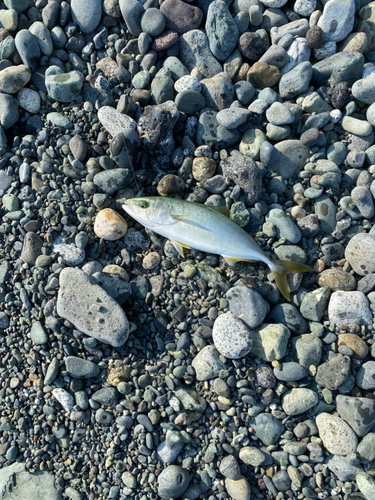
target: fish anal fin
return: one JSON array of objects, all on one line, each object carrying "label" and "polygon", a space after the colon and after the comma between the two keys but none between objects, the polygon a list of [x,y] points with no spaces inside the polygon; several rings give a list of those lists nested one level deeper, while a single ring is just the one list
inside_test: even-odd
[{"label": "fish anal fin", "polygon": [[185,249],[189,249],[191,248],[186,245],[185,245],[182,243],[175,240],[170,240],[173,245],[178,252],[180,256],[185,257],[184,250]]},{"label": "fish anal fin", "polygon": [[272,266],[270,266],[272,274],[281,293],[289,302],[290,298],[290,292],[287,280],[287,274],[289,273],[310,272],[314,271],[307,265],[296,262],[290,261],[286,261],[272,260]]},{"label": "fish anal fin", "polygon": [[239,258],[227,256],[221,256],[223,257],[228,264],[228,265],[232,266],[237,262],[256,262],[256,261],[248,259]]},{"label": "fish anal fin", "polygon": [[271,269],[272,274],[276,282],[278,288],[281,293],[285,298],[286,300],[290,301],[290,293],[289,286],[287,280],[287,274],[284,272],[279,273],[274,270]]},{"label": "fish anal fin", "polygon": [[291,261],[281,260],[280,262],[282,263],[288,274],[289,273],[309,272],[313,272],[313,269],[307,265],[296,262]]},{"label": "fish anal fin", "polygon": [[211,206],[209,207],[221,214],[229,218],[230,218],[230,214],[229,209],[225,206]]}]

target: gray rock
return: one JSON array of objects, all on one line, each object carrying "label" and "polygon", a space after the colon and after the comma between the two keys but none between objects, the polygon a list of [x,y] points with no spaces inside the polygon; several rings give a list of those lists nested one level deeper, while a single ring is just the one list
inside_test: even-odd
[{"label": "gray rock", "polygon": [[184,65],[177,57],[171,56],[170,56],[163,61],[163,68],[168,69],[170,70],[172,79],[176,81],[180,78],[186,75],[190,75],[188,70]]},{"label": "gray rock", "polygon": [[258,201],[261,195],[262,189],[262,179],[260,169],[251,158],[240,155],[233,156],[230,156],[221,162],[221,164],[223,171],[223,175],[229,178],[242,189],[246,192],[249,204],[252,205]]},{"label": "gray rock", "polygon": [[46,76],[45,83],[49,97],[60,102],[67,103],[74,101],[79,94],[82,88],[84,82],[83,79],[83,75],[77,71],[73,71],[68,73],[54,74]]},{"label": "gray rock", "polygon": [[365,390],[371,390],[375,389],[375,361],[368,361],[362,365],[359,369],[356,376],[356,382],[359,387]]},{"label": "gray rock", "polygon": [[186,91],[179,92],[176,97],[175,102],[177,107],[179,111],[190,115],[194,114],[199,111],[206,106],[206,102],[202,94],[194,90],[184,90]]},{"label": "gray rock", "polygon": [[32,341],[37,345],[41,345],[45,344],[48,340],[48,337],[40,321],[35,321],[32,326],[31,328],[30,335]]},{"label": "gray rock", "polygon": [[211,51],[218,61],[224,61],[231,55],[237,44],[239,37],[239,33],[236,24],[233,19],[225,2],[221,0],[215,0],[210,5],[208,9],[206,23],[205,27],[208,40]]},{"label": "gray rock", "polygon": [[369,307],[369,303],[367,297],[362,292],[356,291],[340,291],[333,292],[331,296],[328,308],[328,312],[329,320],[335,323],[335,325],[346,325],[350,327],[356,325],[370,325],[372,322],[372,313]]},{"label": "gray rock", "polygon": [[269,308],[268,303],[256,292],[245,286],[237,286],[230,289],[226,294],[226,298],[229,303],[229,310],[235,316],[245,322],[250,329],[252,329],[258,326],[262,323],[268,312]]},{"label": "gray rock", "polygon": [[53,358],[50,364],[48,365],[44,380],[44,385],[51,385],[57,376],[59,371],[59,367],[60,367],[59,361],[57,358]]},{"label": "gray rock", "polygon": [[259,413],[254,419],[251,425],[254,433],[256,437],[262,441],[265,446],[273,445],[278,441],[285,428],[281,421],[277,419],[269,413]]},{"label": "gray rock", "polygon": [[33,232],[28,232],[25,236],[22,249],[21,255],[21,259],[30,266],[34,265],[37,258],[42,252],[43,242],[37,234]]},{"label": "gray rock", "polygon": [[358,52],[339,52],[313,65],[312,70],[312,75],[313,83],[317,86],[324,85],[328,81],[332,87],[342,82],[346,82],[348,85],[352,85],[356,81],[361,78],[364,64],[364,56]]},{"label": "gray rock", "polygon": [[374,433],[370,433],[363,437],[357,448],[357,453],[363,458],[369,461],[371,461],[375,459],[375,433],[373,432]]},{"label": "gray rock", "polygon": [[237,461],[233,455],[227,455],[221,460],[219,468],[220,473],[225,477],[233,480],[237,480],[240,478],[241,474],[240,467]]},{"label": "gray rock", "polygon": [[29,30],[36,38],[40,48],[41,53],[48,56],[52,55],[53,49],[53,45],[51,36],[50,32],[46,26],[40,21],[36,21],[30,26]]},{"label": "gray rock", "polygon": [[295,175],[304,168],[306,162],[310,155],[309,148],[305,146],[298,140],[288,140],[279,142],[275,147],[266,141],[261,144],[260,153],[260,159],[263,165],[272,171],[283,177],[283,179],[287,179]]},{"label": "gray rock", "polygon": [[319,322],[321,319],[326,309],[330,294],[330,287],[326,286],[327,287],[322,287],[308,293],[304,296],[301,304],[300,311],[303,317],[309,320]]},{"label": "gray rock", "polygon": [[196,141],[197,145],[207,145],[216,150],[229,148],[238,142],[241,136],[240,132],[236,129],[228,130],[217,122],[217,113],[212,109],[205,106],[200,113]]},{"label": "gray rock", "polygon": [[65,116],[57,112],[52,112],[47,114],[47,120],[57,127],[60,127],[64,129],[72,129],[73,127],[73,123]]},{"label": "gray rock", "polygon": [[121,346],[126,342],[128,335],[129,328],[127,319],[123,310],[112,297],[111,297],[101,288],[97,285],[93,283],[92,279],[81,270],[72,268],[64,268],[60,274],[60,286],[57,303],[57,311],[59,315],[73,323],[75,327],[84,333],[101,341],[114,346]]},{"label": "gray rock", "polygon": [[[0,485],[2,485],[1,496],[2,500],[11,500],[19,498],[23,500],[34,500],[37,498],[47,498],[50,500],[61,500],[61,491],[56,488],[53,475],[52,475],[47,472],[38,471],[40,472],[33,474],[26,472],[25,463],[17,462],[13,464],[3,467],[0,471]],[[5,486],[11,484],[13,485],[10,489]]]},{"label": "gray rock", "polygon": [[237,128],[241,125],[247,121],[247,119],[251,113],[248,109],[241,108],[237,107],[233,107],[228,109],[224,109],[218,112],[217,119],[218,123],[227,129],[233,129]]},{"label": "gray rock", "polygon": [[115,160],[119,167],[126,169],[133,169],[137,163],[139,155],[140,149],[140,142],[139,137],[137,131],[131,128],[127,128],[115,136],[112,141],[110,146],[111,154]]},{"label": "gray rock", "polygon": [[288,327],[291,332],[295,334],[304,334],[307,330],[307,326],[306,322],[297,309],[291,304],[285,304],[278,304],[273,307],[268,317],[268,321],[276,323],[281,323]]},{"label": "gray rock", "polygon": [[266,117],[271,124],[276,125],[283,125],[293,123],[295,118],[291,110],[286,106],[279,102],[275,102],[266,110]]},{"label": "gray rock", "polygon": [[318,25],[323,30],[323,41],[330,41],[339,42],[345,39],[351,32],[354,26],[355,6],[355,0],[330,0],[325,4],[322,16],[319,18]]},{"label": "gray rock", "polygon": [[298,227],[294,223],[291,218],[287,216],[283,210],[279,209],[273,209],[269,211],[266,217],[266,222],[271,222],[276,228],[276,235],[278,239],[283,238],[294,244],[298,243],[301,238],[301,233]]},{"label": "gray rock", "polygon": [[282,407],[286,414],[292,416],[301,414],[305,412],[313,407],[317,404],[319,399],[317,393],[309,389],[305,388],[295,388],[285,393],[282,399]]},{"label": "gray rock", "polygon": [[3,312],[0,312],[0,329],[4,329],[8,328],[9,324],[9,319],[7,315]]},{"label": "gray rock", "polygon": [[206,105],[216,111],[219,111],[229,107],[232,103],[234,98],[234,88],[230,77],[225,73],[219,73],[211,78],[205,78],[200,81],[202,95],[205,99]]},{"label": "gray rock", "polygon": [[197,421],[201,417],[205,410],[207,406],[206,400],[200,395],[196,392],[194,388],[186,385],[180,385],[175,391],[175,395],[182,405],[184,411],[188,417],[192,421]]},{"label": "gray rock", "polygon": [[85,257],[85,250],[77,248],[74,244],[69,244],[65,242],[61,236],[58,236],[53,243],[52,251],[60,255],[65,261],[66,265],[70,266],[75,267],[79,265],[84,261]]},{"label": "gray rock", "polygon": [[286,353],[289,337],[290,339],[290,332],[288,328],[281,324],[262,324],[253,331],[253,343],[252,352],[263,360],[273,362],[271,361],[282,359]]},{"label": "gray rock", "polygon": [[239,359],[245,356],[250,352],[252,345],[252,338],[251,331],[248,326],[229,311],[229,312],[220,315],[215,321],[213,326],[212,335],[213,341],[216,348],[224,357],[231,359]]},{"label": "gray rock", "polygon": [[332,201],[328,196],[324,195],[319,198],[317,198],[314,204],[314,209],[315,213],[318,217],[319,221],[320,231],[323,234],[331,234],[336,226],[336,207]]},{"label": "gray rock", "polygon": [[369,189],[365,186],[357,186],[352,190],[351,195],[353,201],[364,218],[369,219],[373,216],[374,212],[374,205],[373,198]]},{"label": "gray rock", "polygon": [[80,379],[80,378],[84,379],[96,377],[100,372],[99,368],[96,364],[92,362],[79,357],[72,356],[68,356],[65,361],[66,370],[71,377]]},{"label": "gray rock", "polygon": [[96,186],[102,191],[108,195],[112,195],[117,191],[126,187],[131,182],[132,178],[132,174],[131,170],[123,168],[117,168],[115,169],[107,170],[97,173],[94,177],[93,181]]},{"label": "gray rock", "polygon": [[39,65],[39,61],[41,54],[39,45],[38,40],[30,31],[26,29],[21,29],[17,34],[15,38],[15,42],[16,48],[22,61],[32,72],[36,70]]},{"label": "gray rock", "polygon": [[[279,17],[280,23],[274,24],[276,25],[272,28],[271,35],[272,43],[276,44],[286,35],[291,35],[289,44],[286,44],[288,48],[293,38],[297,37],[304,37],[308,31],[309,25],[307,19],[300,19],[287,23],[285,19]],[[268,13],[271,14],[272,9],[268,9]]]},{"label": "gray rock", "polygon": [[350,481],[354,481],[358,473],[363,472],[362,467],[358,465],[354,465],[349,461],[349,457],[345,457],[336,455],[329,455],[325,461],[327,468],[335,474],[339,480],[345,482]]},{"label": "gray rock", "polygon": [[[184,442],[177,442],[171,446],[167,446],[166,440],[158,444],[157,451],[157,456],[160,461],[165,464],[171,464],[176,460],[184,445]],[[171,431],[166,431],[169,432]]]},{"label": "gray rock", "polygon": [[284,99],[289,99],[297,96],[301,94],[307,90],[311,79],[313,75],[313,68],[310,62],[306,61],[299,64],[292,69],[281,77],[279,81],[279,90],[280,96]]},{"label": "gray rock", "polygon": [[164,31],[165,27],[165,17],[159,9],[155,8],[147,8],[141,19],[141,25],[142,31],[148,34],[152,37],[156,37]]},{"label": "gray rock", "polygon": [[116,388],[112,387],[105,387],[101,389],[92,394],[91,398],[98,403],[102,405],[107,406],[114,408],[118,403],[119,398],[119,394]]},{"label": "gray rock", "polygon": [[219,358],[220,354],[214,346],[208,345],[201,350],[196,356],[193,360],[192,365],[195,370],[196,374],[196,378],[200,381],[209,380],[218,376],[221,370],[225,369],[225,365]]},{"label": "gray rock", "polygon": [[306,369],[301,365],[295,362],[287,362],[285,363],[281,363],[279,367],[274,367],[274,373],[275,377],[279,380],[288,382],[291,381],[297,381],[302,379],[306,377],[308,373]]},{"label": "gray rock", "polygon": [[17,100],[13,97],[9,95],[5,94],[0,94],[0,107],[1,111],[0,118],[0,125],[5,131],[11,127],[18,121],[19,113],[19,108]]},{"label": "gray rock", "polygon": [[195,68],[202,74],[204,78],[209,78],[213,77],[217,74],[222,72],[222,67],[210,50],[208,40],[205,34],[199,30],[195,29],[183,34],[179,39],[179,49],[180,53],[179,57],[188,70],[191,71]]},{"label": "gray rock", "polygon": [[353,397],[341,395],[338,395],[336,399],[336,404],[337,410],[341,418],[347,422],[359,437],[365,436],[371,429],[375,423],[375,401],[364,397]]},{"label": "gray rock", "polygon": [[350,370],[350,358],[346,356],[340,355],[335,355],[327,361],[319,366],[318,367],[315,379],[317,384],[330,390],[337,390],[337,388],[347,380]]},{"label": "gray rock", "polygon": [[142,33],[141,23],[141,19],[145,12],[144,8],[142,4],[136,0],[119,0],[119,4],[121,12],[126,24],[129,31],[134,37],[138,37]]},{"label": "gray rock", "polygon": [[166,500],[172,499],[176,499],[182,495],[186,490],[189,485],[191,478],[189,472],[185,469],[179,466],[174,465],[170,465],[165,469],[164,469],[158,477],[158,493],[160,497]]},{"label": "gray rock", "polygon": [[[173,81],[171,77],[167,76],[159,76],[154,78],[151,84],[151,89],[152,97],[154,101],[157,105],[167,101],[173,100],[174,98]],[[204,105],[204,101],[202,105],[198,110],[200,110]],[[179,110],[177,102],[176,103]]]},{"label": "gray rock", "polygon": [[105,425],[109,425],[112,423],[113,419],[113,414],[101,408],[97,410],[95,414],[95,419],[98,424]]},{"label": "gray rock", "polygon": [[368,474],[364,472],[360,472],[355,476],[356,483],[360,491],[364,496],[367,500],[375,500],[375,481],[373,477]]},{"label": "gray rock", "polygon": [[101,19],[102,11],[102,0],[94,0],[89,2],[80,0],[71,0],[71,12],[73,21],[78,24],[81,32],[86,33],[92,33],[97,27]]}]

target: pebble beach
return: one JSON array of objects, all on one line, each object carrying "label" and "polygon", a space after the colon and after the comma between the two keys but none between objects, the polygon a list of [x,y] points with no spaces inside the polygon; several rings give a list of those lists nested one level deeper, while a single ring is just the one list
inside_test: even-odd
[{"label": "pebble beach", "polygon": [[[375,500],[375,2],[357,0],[0,0],[0,500],[326,500]],[[172,243],[131,219],[122,208],[125,201],[140,196],[172,197],[229,210],[230,218],[252,236],[268,257],[307,264],[314,272],[289,274],[290,302],[281,295],[267,265],[257,262],[239,262],[230,267],[222,257],[193,250],[180,257]]]}]

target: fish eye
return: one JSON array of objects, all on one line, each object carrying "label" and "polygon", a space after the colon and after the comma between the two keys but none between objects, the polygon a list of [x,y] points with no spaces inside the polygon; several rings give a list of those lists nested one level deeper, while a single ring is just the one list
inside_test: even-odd
[{"label": "fish eye", "polygon": [[147,208],[147,203],[143,201],[141,203],[140,201],[140,205],[139,203],[140,208],[144,209]]}]

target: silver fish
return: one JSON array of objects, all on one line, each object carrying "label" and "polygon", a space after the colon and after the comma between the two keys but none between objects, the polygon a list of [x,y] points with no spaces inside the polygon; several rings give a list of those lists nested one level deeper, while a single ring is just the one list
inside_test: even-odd
[{"label": "silver fish", "polygon": [[230,266],[239,261],[262,261],[268,265],[282,294],[286,299],[290,301],[290,292],[287,281],[286,274],[292,272],[313,272],[309,266],[295,262],[270,259],[262,250],[253,238],[227,216],[219,212],[227,210],[226,207],[219,207],[219,211],[211,207],[183,200],[163,197],[141,197],[127,200],[123,206],[124,210],[132,217],[147,228],[170,240],[180,254],[184,257],[184,248],[192,248],[209,253],[220,254]]}]

